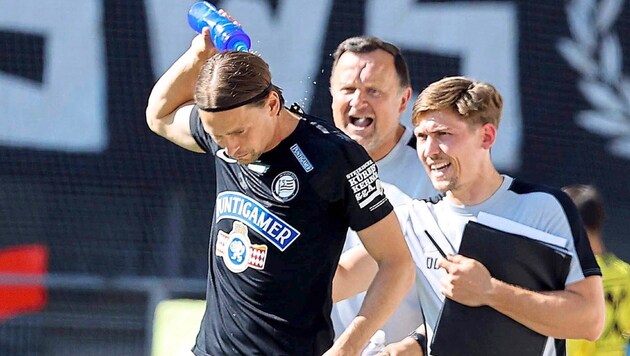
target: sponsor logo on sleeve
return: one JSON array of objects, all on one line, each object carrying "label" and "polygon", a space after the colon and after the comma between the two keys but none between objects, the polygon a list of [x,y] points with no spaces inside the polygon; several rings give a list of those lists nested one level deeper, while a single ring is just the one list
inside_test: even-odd
[{"label": "sponsor logo on sleeve", "polygon": [[298,145],[299,144],[295,144],[289,148],[302,167],[307,173],[313,170],[313,166],[301,149]]},{"label": "sponsor logo on sleeve", "polygon": [[287,202],[293,199],[297,195],[299,188],[299,182],[297,177],[294,173],[289,171],[286,171],[281,173],[275,177],[272,183],[272,193],[275,199],[279,200],[281,202]]},{"label": "sponsor logo on sleeve", "polygon": [[216,204],[216,222],[225,219],[233,219],[241,222],[277,247],[281,251],[285,250],[300,236],[300,232],[277,216],[257,201],[247,196],[237,192],[231,191],[226,191],[218,194]]},{"label": "sponsor logo on sleeve", "polygon": [[369,160],[360,167],[346,175],[346,176],[356,200],[361,208],[365,207],[377,198],[383,195],[383,189],[379,179],[378,180],[377,168],[375,164],[372,160]]},{"label": "sponsor logo on sleeve", "polygon": [[216,245],[215,254],[220,257],[222,257],[224,262],[229,270],[235,273],[239,273],[244,271],[248,268],[252,268],[263,271],[267,254],[267,245],[252,245],[248,236],[248,227],[239,221],[234,221],[232,229],[228,234],[223,231],[219,231]]}]

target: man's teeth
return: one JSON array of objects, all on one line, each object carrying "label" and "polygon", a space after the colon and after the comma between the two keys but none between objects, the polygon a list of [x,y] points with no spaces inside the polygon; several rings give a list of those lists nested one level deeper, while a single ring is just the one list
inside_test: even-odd
[{"label": "man's teeth", "polygon": [[352,125],[363,127],[370,125],[373,120],[374,119],[372,119],[368,117],[355,117],[351,118]]},{"label": "man's teeth", "polygon": [[439,170],[444,168],[448,166],[450,164],[448,163],[441,163],[439,164],[435,164],[431,165],[431,170]]}]

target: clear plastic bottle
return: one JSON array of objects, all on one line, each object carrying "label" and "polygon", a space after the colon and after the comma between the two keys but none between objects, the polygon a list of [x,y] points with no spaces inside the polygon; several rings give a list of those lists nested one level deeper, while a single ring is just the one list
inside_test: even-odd
[{"label": "clear plastic bottle", "polygon": [[370,339],[367,345],[362,352],[360,356],[372,356],[377,355],[384,350],[385,346],[385,332],[382,330],[377,330],[374,335]]},{"label": "clear plastic bottle", "polygon": [[200,34],[204,27],[209,27],[211,39],[216,48],[220,51],[232,50],[247,51],[251,48],[251,41],[249,37],[243,30],[243,29],[235,24],[229,19],[219,14],[215,6],[209,3],[204,1],[200,1],[192,5],[188,13],[188,21],[191,28]]}]

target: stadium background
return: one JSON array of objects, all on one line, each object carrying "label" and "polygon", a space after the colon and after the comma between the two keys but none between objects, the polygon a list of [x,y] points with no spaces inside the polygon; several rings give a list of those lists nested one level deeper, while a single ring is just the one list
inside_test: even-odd
[{"label": "stadium background", "polygon": [[[166,297],[203,296],[209,223],[213,206],[214,183],[212,158],[183,151],[149,132],[144,121],[145,101],[156,78],[184,51],[193,35],[186,24],[185,13],[194,0],[67,0],[22,1],[0,0],[0,248],[39,243],[48,247],[48,278],[39,281],[46,285],[47,299],[41,310],[0,318],[0,355],[142,355],[150,352],[153,307]],[[630,261],[630,239],[626,234],[630,215],[630,60],[630,2],[621,0],[535,1],[291,0],[228,0],[214,3],[225,8],[240,21],[253,40],[253,48],[271,63],[275,83],[285,89],[287,100],[300,102],[311,114],[329,117],[328,80],[333,50],[340,41],[355,34],[375,34],[400,46],[409,62],[415,94],[430,82],[448,75],[465,74],[497,84],[511,106],[498,134],[502,139],[494,154],[503,172],[558,187],[572,183],[593,183],[602,190],[609,214],[605,232],[609,248]],[[8,277],[0,289],[0,298],[14,298],[17,281]],[[7,299],[0,299],[0,309],[8,308]]]}]

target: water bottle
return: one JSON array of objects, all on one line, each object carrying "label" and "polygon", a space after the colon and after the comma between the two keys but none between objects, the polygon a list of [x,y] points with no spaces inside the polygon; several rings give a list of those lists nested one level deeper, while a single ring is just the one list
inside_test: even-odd
[{"label": "water bottle", "polygon": [[364,349],[361,354],[361,356],[373,356],[378,354],[385,349],[385,332],[382,330],[377,330],[374,335],[370,339],[368,345]]},{"label": "water bottle", "polygon": [[202,32],[203,27],[209,27],[211,39],[216,48],[220,51],[232,50],[247,51],[251,48],[251,41],[248,35],[244,32],[242,28],[236,25],[229,19],[219,14],[216,8],[211,4],[204,1],[199,1],[192,6],[188,13],[188,20],[190,27],[198,33]]}]

